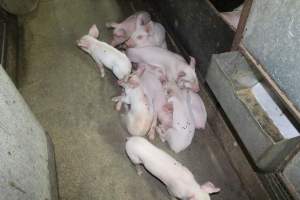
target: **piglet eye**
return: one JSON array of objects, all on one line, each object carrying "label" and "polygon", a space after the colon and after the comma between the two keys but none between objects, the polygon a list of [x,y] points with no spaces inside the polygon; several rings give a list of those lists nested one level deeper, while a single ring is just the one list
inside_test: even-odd
[{"label": "piglet eye", "polygon": [[140,35],[136,37],[138,38],[137,39],[141,40],[141,39],[144,37]]}]

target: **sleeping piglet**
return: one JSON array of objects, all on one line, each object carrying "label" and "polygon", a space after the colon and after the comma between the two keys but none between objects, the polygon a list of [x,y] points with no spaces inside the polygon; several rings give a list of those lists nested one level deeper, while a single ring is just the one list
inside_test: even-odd
[{"label": "sleeping piglet", "polygon": [[191,61],[188,65],[181,56],[177,54],[162,48],[156,47],[152,47],[148,46],[150,47],[132,48],[127,49],[126,53],[132,63],[142,63],[147,64],[153,66],[159,67],[167,77],[168,81],[176,81],[178,85],[182,88],[189,88],[196,92],[199,90],[199,86],[198,81],[195,70],[195,59],[191,57]]},{"label": "sleeping piglet", "polygon": [[163,107],[167,102],[167,95],[166,95],[164,90],[163,85],[160,80],[162,75],[159,69],[153,66],[148,65],[144,64],[139,64],[138,67],[138,71],[141,71],[140,76],[139,74],[141,85],[142,83],[145,93],[145,94],[148,98],[148,99],[152,101],[153,105],[154,112],[155,112],[152,126],[154,130],[149,133],[149,137],[150,139],[154,139],[155,135],[155,128],[158,122],[157,121],[161,123],[166,124],[170,123],[171,119],[171,116],[167,114],[169,113],[163,111]]},{"label": "sleeping piglet", "polygon": [[114,28],[113,33],[113,39],[111,43],[112,46],[116,46],[125,42],[132,34],[136,29],[136,24],[142,25],[147,23],[150,22],[151,18],[150,14],[149,13],[144,11],[139,11],[141,12],[136,12],[136,13],[130,16],[122,22],[121,23],[111,22],[106,23],[106,27],[110,28]]},{"label": "sleeping piglet", "polygon": [[121,114],[122,120],[126,126],[127,130],[131,135],[138,136],[145,136],[148,132],[152,132],[156,129],[151,130],[153,121],[154,113],[152,102],[145,94],[143,86],[140,82],[139,76],[136,71],[129,76],[128,82],[122,80],[117,82],[124,88],[123,94],[112,99],[113,101],[117,102],[117,107],[119,107],[123,104],[126,110],[124,114]]},{"label": "sleeping piglet", "polygon": [[131,161],[136,165],[139,176],[142,172],[140,166],[142,165],[153,175],[162,181],[166,186],[170,195],[171,195],[174,200],[177,198],[184,200],[210,200],[209,194],[218,192],[221,190],[214,186],[211,182],[207,182],[203,185],[199,185],[196,181],[192,173],[184,166],[169,155],[160,149],[156,147],[149,142],[145,139],[141,137],[130,137],[126,143],[126,152]]},{"label": "sleeping piglet", "polygon": [[98,67],[99,67],[101,74],[102,78],[103,77],[105,76],[104,65],[108,68],[113,71],[114,75],[119,79],[126,79],[130,73],[132,67],[131,63],[125,54],[106,43],[98,40],[97,39],[99,35],[99,32],[95,24],[90,29],[88,34],[84,36],[78,41],[77,40],[77,45],[82,49],[91,55],[96,62]]},{"label": "sleeping piglet", "polygon": [[162,48],[167,49],[167,47],[165,39],[165,30],[163,26],[159,23],[151,21],[144,25],[138,24],[136,25],[136,29],[129,39],[126,42],[127,47],[131,48],[136,47],[156,46]]},{"label": "sleeping piglet", "polygon": [[167,141],[171,149],[176,153],[182,151],[188,147],[191,143],[194,136],[195,129],[195,125],[191,109],[188,102],[189,101],[188,90],[186,89],[181,89],[173,82],[167,82],[168,99],[168,103],[164,106],[168,106],[172,113],[172,127],[165,129],[161,126],[156,129],[162,141]]}]

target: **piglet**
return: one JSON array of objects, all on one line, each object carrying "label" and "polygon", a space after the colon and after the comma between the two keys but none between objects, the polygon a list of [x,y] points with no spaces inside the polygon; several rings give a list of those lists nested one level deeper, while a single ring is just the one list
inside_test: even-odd
[{"label": "piglet", "polygon": [[181,56],[165,49],[157,47],[143,47],[141,48],[131,48],[127,49],[126,53],[130,60],[135,63],[143,63],[154,66],[159,67],[163,72],[165,74],[168,81],[176,81],[178,85],[182,88],[189,88],[196,92],[199,90],[199,86],[198,81],[195,70],[195,59],[191,57],[191,61],[188,65]]},{"label": "piglet", "polygon": [[133,164],[135,164],[140,176],[142,172],[140,166],[142,165],[153,175],[162,181],[166,186],[170,195],[171,195],[174,200],[177,198],[185,200],[210,200],[209,194],[215,193],[220,191],[220,189],[216,187],[210,182],[206,182],[205,184],[201,185],[198,184],[193,175],[186,167],[169,155],[160,149],[156,147],[149,142],[145,139],[141,137],[130,137],[126,143],[126,152]]},{"label": "piglet", "polygon": [[160,72],[159,68],[152,66],[144,64],[139,64],[138,66],[138,70],[140,78],[140,81],[144,89],[146,95],[151,102],[152,100],[153,106],[154,112],[155,112],[153,121],[152,128],[153,131],[149,132],[149,137],[150,139],[154,139],[155,135],[155,128],[157,124],[159,122],[165,125],[167,124],[171,124],[171,115],[167,112],[164,111],[164,106],[167,102],[167,97],[165,93],[161,79],[164,79],[162,73],[163,72]]},{"label": "piglet", "polygon": [[168,99],[168,103],[164,106],[168,106],[172,113],[172,127],[167,129],[163,129],[165,128],[160,126],[156,129],[162,141],[167,141],[170,147],[175,153],[179,153],[188,147],[191,143],[194,136],[195,129],[195,125],[192,113],[191,108],[188,103],[188,90],[184,89],[180,89],[174,82],[168,82],[167,85],[167,90],[169,98]]},{"label": "piglet", "polygon": [[113,71],[114,75],[119,79],[126,79],[130,73],[132,67],[131,63],[125,54],[106,43],[98,40],[97,39],[99,35],[99,32],[95,24],[90,29],[88,35],[83,36],[77,43],[78,46],[86,52],[90,54],[96,62],[98,67],[99,67],[101,73],[101,77],[105,77],[104,65],[108,68]]},{"label": "piglet", "polygon": [[148,98],[145,94],[144,89],[140,82],[138,75],[134,73],[129,76],[128,82],[122,81],[118,81],[119,85],[121,85],[124,89],[124,93],[120,96],[114,97],[112,100],[116,102],[120,105],[125,104],[125,113],[121,115],[122,120],[126,126],[127,130],[131,135],[138,136],[143,136],[147,134],[151,130],[153,119],[154,114],[152,102]]},{"label": "piglet", "polygon": [[207,119],[207,114],[205,106],[200,96],[196,93],[190,90],[188,92],[188,99],[187,97],[188,104],[192,112],[192,116],[194,121],[195,127],[195,128],[200,129],[204,129]]},{"label": "piglet", "polygon": [[136,29],[136,24],[141,25],[147,24],[151,19],[151,17],[149,13],[144,11],[140,11],[130,16],[122,22],[121,23],[111,22],[106,23],[106,27],[110,28],[114,28],[113,33],[113,39],[111,43],[112,46],[116,46],[123,43],[127,40],[129,39],[129,38]]},{"label": "piglet", "polygon": [[151,21],[144,25],[138,24],[136,25],[136,29],[129,39],[126,42],[127,47],[131,48],[136,47],[156,46],[159,47],[166,49],[167,47],[165,39],[165,30],[163,26],[159,23]]}]

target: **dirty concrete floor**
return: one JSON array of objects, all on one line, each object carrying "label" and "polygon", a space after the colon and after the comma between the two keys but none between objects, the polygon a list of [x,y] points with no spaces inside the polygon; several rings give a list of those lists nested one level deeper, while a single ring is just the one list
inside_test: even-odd
[{"label": "dirty concrete floor", "polygon": [[[114,106],[110,99],[119,92],[113,75],[107,71],[107,76],[102,80],[94,63],[90,57],[75,46],[75,41],[82,35],[87,33],[89,27],[95,22],[100,29],[100,38],[105,41],[109,40],[110,32],[104,28],[104,22],[122,19],[125,15],[116,0],[41,0],[38,9],[34,12],[20,18],[20,23],[23,28],[21,43],[21,58],[20,62],[23,73],[20,79],[20,91],[44,128],[50,135],[53,141],[55,148],[60,198],[64,200],[133,200],[140,199],[147,200],[158,199],[165,200],[169,199],[166,189],[161,183],[146,172],[142,177],[137,176],[133,167],[124,153],[124,144],[127,134],[121,127],[118,114],[114,110]],[[213,195],[211,199],[248,199],[235,172],[228,161],[218,141],[208,128],[197,135],[190,148],[177,156],[170,152],[166,146],[157,139],[155,142],[185,164],[195,175],[199,182],[210,180],[223,189],[220,194]]]}]

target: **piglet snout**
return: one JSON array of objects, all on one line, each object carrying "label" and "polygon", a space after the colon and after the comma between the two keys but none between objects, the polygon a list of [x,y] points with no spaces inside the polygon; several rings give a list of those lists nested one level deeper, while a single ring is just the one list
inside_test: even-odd
[{"label": "piglet snout", "polygon": [[200,89],[198,85],[197,84],[193,84],[191,90],[192,88],[192,91],[197,93],[198,91],[199,93]]},{"label": "piglet snout", "polygon": [[125,43],[128,48],[133,47],[135,46],[134,42],[132,38],[129,38]]}]

